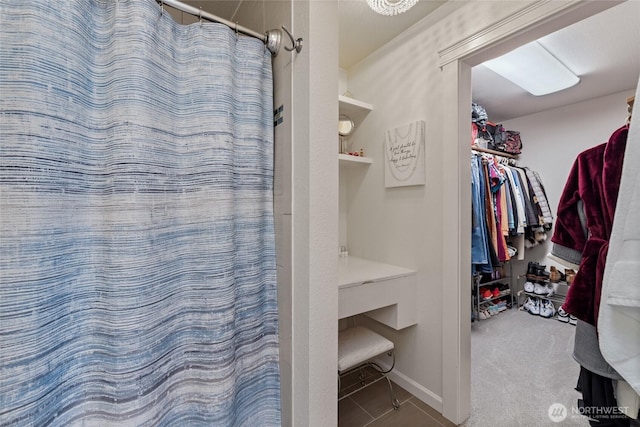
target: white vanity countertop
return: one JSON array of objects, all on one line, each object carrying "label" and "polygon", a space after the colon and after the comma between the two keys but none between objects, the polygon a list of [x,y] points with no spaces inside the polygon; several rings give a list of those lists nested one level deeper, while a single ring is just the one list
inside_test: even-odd
[{"label": "white vanity countertop", "polygon": [[365,282],[374,282],[406,276],[416,273],[417,271],[398,266],[365,259],[351,256],[339,258],[339,288],[343,288],[360,285]]}]

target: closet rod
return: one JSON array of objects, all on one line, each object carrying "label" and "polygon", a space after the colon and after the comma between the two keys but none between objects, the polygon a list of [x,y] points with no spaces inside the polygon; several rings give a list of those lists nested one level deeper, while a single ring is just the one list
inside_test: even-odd
[{"label": "closet rod", "polygon": [[[265,34],[261,34],[238,24],[212,14],[177,0],[156,0],[158,4],[164,6],[165,4],[181,11],[198,17],[206,20],[223,24],[238,32],[258,39],[264,42],[268,50],[276,57],[280,49],[282,38],[282,31],[279,29],[268,30]],[[288,51],[296,50],[299,53],[302,48],[302,38],[295,40],[289,31],[283,26],[282,28],[286,31],[292,43],[292,48],[284,47]]]},{"label": "closet rod", "polygon": [[517,156],[515,155],[500,151],[489,149],[483,148],[473,145],[472,144],[471,149],[476,151],[481,152],[487,153],[511,159],[517,159]]}]

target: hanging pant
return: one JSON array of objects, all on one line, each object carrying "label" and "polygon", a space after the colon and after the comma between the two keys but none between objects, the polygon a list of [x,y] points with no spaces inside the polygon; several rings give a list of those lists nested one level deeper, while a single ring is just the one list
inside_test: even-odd
[{"label": "hanging pant", "polygon": [[578,408],[581,414],[589,417],[590,426],[607,427],[630,427],[630,418],[626,417],[618,406],[614,393],[613,380],[599,375],[592,372],[581,366],[577,387],[576,390],[582,393],[583,398],[578,400]]}]

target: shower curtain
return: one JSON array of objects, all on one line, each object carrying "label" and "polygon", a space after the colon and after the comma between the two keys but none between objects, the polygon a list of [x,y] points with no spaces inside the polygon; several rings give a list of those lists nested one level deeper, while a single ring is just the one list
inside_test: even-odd
[{"label": "shower curtain", "polygon": [[180,26],[153,0],[1,0],[0,43],[0,425],[262,426],[280,425],[280,393],[274,229],[272,208],[273,135],[271,59],[262,42],[212,22]]}]

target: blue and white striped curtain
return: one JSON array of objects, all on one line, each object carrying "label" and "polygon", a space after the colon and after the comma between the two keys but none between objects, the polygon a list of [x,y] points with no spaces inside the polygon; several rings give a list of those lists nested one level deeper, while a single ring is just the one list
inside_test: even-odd
[{"label": "blue and white striped curtain", "polygon": [[142,426],[149,425],[264,426],[281,424],[273,213],[273,134],[271,57],[260,40],[241,36],[220,24],[177,25],[153,0],[0,0],[0,145],[0,234],[0,426],[34,426],[51,425]]}]

